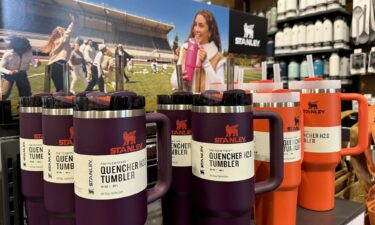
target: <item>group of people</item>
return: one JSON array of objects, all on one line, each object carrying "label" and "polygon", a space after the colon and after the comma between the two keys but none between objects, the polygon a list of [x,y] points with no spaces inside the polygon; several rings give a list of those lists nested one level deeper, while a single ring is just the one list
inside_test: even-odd
[{"label": "group of people", "polygon": [[[68,63],[72,78],[70,91],[74,94],[76,91],[77,80],[82,79],[87,86],[85,91],[92,91],[96,84],[98,86],[100,91],[105,92],[105,87],[104,78],[108,78],[109,83],[114,87],[115,86],[115,82],[112,76],[112,72],[114,68],[113,54],[103,43],[96,46],[92,40],[77,40],[71,47],[69,41],[74,25],[74,17],[71,15],[71,22],[67,29],[60,27],[55,28],[50,37],[46,45],[42,50],[45,53],[49,53],[50,57],[48,64],[51,66],[52,74],[52,80],[56,88],[56,91],[62,91],[63,86],[62,79],[64,75],[64,69]],[[126,68],[127,61],[133,57],[126,52],[120,43],[115,50],[115,55],[119,55],[124,62],[122,64]],[[129,80],[124,68],[124,77],[127,83]]]},{"label": "group of people", "polygon": [[[72,79],[70,89],[73,94],[76,92],[77,81],[80,79],[87,85],[85,91],[92,91],[96,84],[101,92],[105,92],[105,88],[104,77],[114,89],[115,81],[112,75],[115,65],[112,52],[103,43],[96,46],[92,40],[76,40],[72,45],[70,41],[74,26],[75,20],[73,16],[70,16],[70,24],[67,29],[60,27],[56,27],[52,32],[45,46],[41,49],[43,53],[49,54],[48,67],[50,71],[52,81],[55,87],[57,92],[63,91],[63,77],[69,73],[65,73],[67,68],[70,70]],[[10,95],[14,83],[16,83],[19,92],[19,96],[31,96],[31,87],[27,75],[27,71],[30,65],[35,62],[33,59],[32,48],[28,39],[21,37],[10,37],[9,49],[4,54],[0,62],[1,86],[1,95],[2,99],[7,99]],[[121,44],[116,47],[115,54],[121,56],[122,61],[121,65],[126,67],[128,61],[133,57],[126,52]],[[124,70],[124,79],[129,83],[129,78]]]},{"label": "group of people", "polygon": [[[75,20],[73,16],[70,16],[70,24],[67,29],[60,27],[56,27],[53,31],[47,43],[42,50],[45,53],[49,53],[49,59],[48,64],[51,70],[52,79],[57,91],[63,91],[63,76],[66,76],[64,72],[68,63],[72,75],[71,92],[75,93],[78,79],[82,79],[87,85],[85,91],[92,91],[96,84],[101,92],[105,92],[104,76],[114,86],[115,82],[111,75],[114,68],[114,64],[112,54],[104,44],[99,44],[97,50],[92,40],[86,40],[81,43],[77,41],[71,47],[70,40],[74,27]],[[188,38],[194,38],[198,42],[200,47],[197,59],[197,68],[194,75],[192,83],[189,85],[195,93],[203,92],[209,88],[211,83],[224,83],[224,73],[225,59],[221,53],[221,42],[218,27],[215,19],[212,13],[207,10],[201,10],[196,13],[193,21]],[[2,92],[3,99],[9,98],[14,81],[19,89],[19,96],[26,96],[31,95],[31,90],[26,71],[32,61],[32,48],[27,38],[15,37],[10,40],[9,49],[4,55],[0,63],[0,73],[3,77]],[[184,79],[185,83],[189,83],[184,66],[187,50],[187,42],[180,47],[177,64],[181,64],[183,67]],[[124,50],[122,45],[118,45],[114,54],[121,56],[124,61],[121,66],[127,67],[127,61],[133,57]],[[173,88],[177,88],[177,77],[175,71],[171,77],[171,83]],[[129,81],[124,68],[124,77],[127,83]]]}]

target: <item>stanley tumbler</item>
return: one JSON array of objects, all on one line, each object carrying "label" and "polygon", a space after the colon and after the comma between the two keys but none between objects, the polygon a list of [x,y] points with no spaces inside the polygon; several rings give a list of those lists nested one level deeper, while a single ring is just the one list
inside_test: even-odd
[{"label": "stanley tumbler", "polygon": [[[368,142],[368,127],[367,123],[368,113],[368,108],[367,101],[361,94],[349,94],[339,93],[341,86],[341,80],[323,80],[320,78],[307,78],[303,81],[289,82],[289,88],[293,90],[301,90],[301,106],[304,116],[304,157],[302,167],[302,177],[301,184],[299,189],[298,204],[307,209],[318,211],[323,211],[332,210],[334,206],[335,174],[335,169],[342,156],[359,154],[367,148]],[[343,149],[341,147],[341,100],[348,101],[355,100],[359,102],[359,116],[358,143],[356,147]]]},{"label": "stanley tumbler", "polygon": [[[192,118],[192,147],[193,199],[198,211],[198,225],[249,225],[254,198],[254,194],[260,194],[274,190],[281,184],[283,177],[283,144],[282,119],[275,112],[253,112],[251,94],[246,94],[241,90],[225,91],[222,96],[218,94],[208,94],[194,95],[193,99]],[[269,119],[271,137],[270,144],[271,148],[270,161],[271,166],[269,180],[254,183],[254,152],[253,129],[253,119]]]},{"label": "stanley tumbler", "polygon": [[[75,191],[76,213],[76,225],[144,225],[147,217],[147,204],[159,199],[168,191],[171,182],[170,127],[168,118],[162,114],[156,113],[145,114],[145,96],[139,96],[131,92],[117,92],[110,96],[92,95],[80,96],[75,99],[74,119],[75,139],[74,147],[75,153]],[[146,137],[146,123],[154,123],[158,126],[158,180],[154,188],[147,189],[147,160]]]}]

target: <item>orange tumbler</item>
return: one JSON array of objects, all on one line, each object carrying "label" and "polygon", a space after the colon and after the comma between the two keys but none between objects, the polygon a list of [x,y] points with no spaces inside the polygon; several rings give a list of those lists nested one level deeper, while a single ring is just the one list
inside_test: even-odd
[{"label": "orange tumbler", "polygon": [[[253,94],[254,110],[265,111],[273,111],[278,113],[283,119],[284,141],[284,180],[278,189],[273,192],[263,194],[256,196],[255,205],[255,220],[257,224],[264,225],[296,225],[296,216],[298,189],[301,179],[301,126],[300,93],[287,90],[276,90],[274,91],[260,92]],[[258,181],[266,180],[269,175],[269,171],[270,167],[269,162],[269,126],[267,120],[254,120],[255,159],[256,171],[255,179]]]},{"label": "orange tumbler", "polygon": [[[301,90],[301,106],[304,116],[304,157],[302,167],[302,176],[301,184],[299,188],[298,204],[304,208],[317,211],[327,211],[334,209],[335,169],[342,156],[360,154],[367,148],[368,142],[368,125],[367,121],[368,115],[368,109],[367,100],[361,94],[344,94],[339,92],[341,88],[341,80],[323,80],[320,78],[307,78],[303,81],[299,81],[289,82],[289,88],[293,90]],[[341,100],[347,101],[356,100],[359,104],[359,124],[358,143],[356,147],[341,149]]]}]

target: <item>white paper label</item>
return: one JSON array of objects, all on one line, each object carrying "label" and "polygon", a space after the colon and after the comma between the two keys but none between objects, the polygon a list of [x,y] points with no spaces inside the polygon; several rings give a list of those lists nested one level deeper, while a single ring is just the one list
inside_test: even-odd
[{"label": "white paper label", "polygon": [[85,199],[100,200],[106,200],[122,198],[136,194],[146,189],[147,185],[147,155],[146,148],[135,152],[113,155],[89,155],[75,154],[75,161],[76,165],[75,174],[75,194]]},{"label": "white paper label", "polygon": [[254,175],[254,142],[249,142],[233,144],[218,144],[198,142],[193,140],[192,143],[192,171],[194,175],[202,179],[223,182],[227,182],[240,181],[252,178]]},{"label": "white paper label", "polygon": [[74,153],[73,146],[55,146],[43,145],[44,152],[43,157],[43,176],[45,181],[53,183],[74,183],[74,163],[73,159],[74,157]]},{"label": "white paper label", "polygon": [[[292,132],[284,132],[284,163],[291,162],[299,161],[301,158],[301,131],[294,131]],[[255,160],[266,162],[270,162],[270,143],[269,132],[264,132],[254,131],[255,154]]]},{"label": "white paper label", "polygon": [[21,168],[22,170],[31,171],[43,171],[43,143],[42,139],[28,139],[20,138],[20,152]]},{"label": "white paper label", "polygon": [[191,165],[191,146],[192,136],[190,135],[172,135],[171,139],[172,143],[172,166],[177,167],[190,167]]},{"label": "white paper label", "polygon": [[307,152],[322,153],[339,152],[341,149],[341,126],[336,126],[332,127],[304,127],[304,151]]}]

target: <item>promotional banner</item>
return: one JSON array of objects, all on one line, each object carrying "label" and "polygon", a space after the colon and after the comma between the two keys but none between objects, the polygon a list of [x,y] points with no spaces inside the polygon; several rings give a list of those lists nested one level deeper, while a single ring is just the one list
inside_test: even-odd
[{"label": "promotional banner", "polygon": [[230,10],[229,17],[229,52],[241,54],[254,55],[266,55],[267,33],[267,19],[260,17],[237,11]]},{"label": "promotional banner", "polygon": [[[146,111],[156,110],[156,94],[171,94],[177,87],[175,64],[182,64],[184,73],[192,83],[191,90],[196,93],[212,88],[209,84],[216,83],[226,84],[226,57],[230,54],[235,57],[236,71],[242,71],[241,80],[245,82],[260,79],[260,63],[264,58],[266,39],[266,20],[248,14],[189,0],[176,1],[172,0],[127,0],[123,1],[109,0],[32,0],[3,0],[0,4],[0,57],[1,95],[3,100],[11,100],[13,114],[18,114],[18,97],[31,95],[47,91],[63,91],[66,86],[63,80],[68,77],[70,81],[69,91],[74,94],[84,91],[95,90],[110,93],[116,91],[119,86],[119,79],[123,79],[123,89],[146,96]],[[121,56],[121,61],[116,61],[116,56]]]}]

